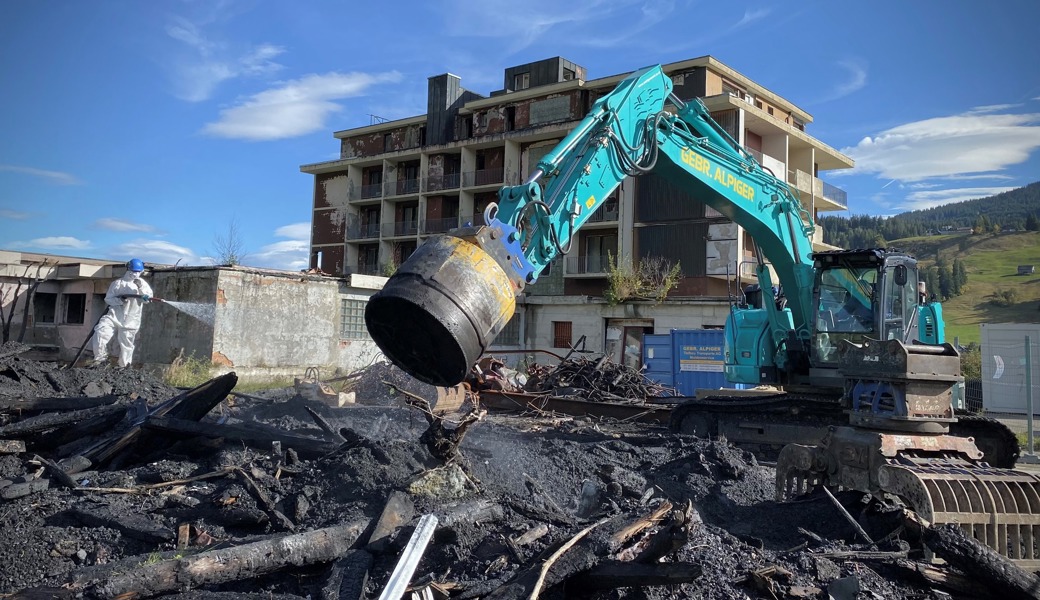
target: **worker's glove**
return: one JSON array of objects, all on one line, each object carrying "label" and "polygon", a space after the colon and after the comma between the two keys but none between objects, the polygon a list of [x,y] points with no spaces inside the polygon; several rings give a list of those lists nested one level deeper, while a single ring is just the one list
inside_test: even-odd
[{"label": "worker's glove", "polygon": [[141,298],[144,301],[142,302],[147,302],[151,300],[151,296],[146,294],[144,295],[142,295]]}]

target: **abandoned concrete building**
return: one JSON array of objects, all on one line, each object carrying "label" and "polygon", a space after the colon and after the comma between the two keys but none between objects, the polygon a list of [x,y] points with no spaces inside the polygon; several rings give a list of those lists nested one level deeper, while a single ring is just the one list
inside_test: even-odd
[{"label": "abandoned concrete building", "polygon": [[[143,366],[168,366],[177,356],[215,365],[217,372],[234,370],[240,377],[269,378],[303,375],[309,367],[318,367],[323,377],[338,371],[348,373],[378,360],[382,355],[366,333],[362,311],[367,300],[386,279],[358,274],[336,277],[245,267],[181,267],[147,264],[145,275],[156,297],[176,302],[147,304],[137,339],[134,363]],[[125,273],[125,264],[96,259],[0,251],[0,304],[11,339],[31,345],[33,355],[42,360],[71,361],[76,356],[106,308],[104,297],[111,282]],[[89,344],[82,357],[92,358]]]},{"label": "abandoned concrete building", "polygon": [[[558,57],[505,69],[503,88],[486,97],[462,88],[460,77],[447,73],[428,78],[428,114],[333,132],[340,145],[340,159],[300,166],[302,172],[315,175],[310,266],[335,274],[382,274],[404,260],[428,237],[467,223],[481,224],[484,207],[496,200],[499,187],[521,183],[533,166],[583,118],[594,101],[614,88],[628,73],[590,80],[584,67]],[[567,348],[584,336],[588,350],[608,352],[620,362],[626,348],[640,348],[643,333],[666,333],[673,329],[719,328],[725,323],[731,293],[754,279],[752,242],[741,228],[710,208],[651,174],[625,180],[582,229],[570,254],[557,260],[518,301],[517,314],[497,339],[493,349],[525,350]],[[818,178],[821,171],[852,168],[853,160],[806,133],[811,115],[710,56],[663,65],[680,99],[700,98],[717,121],[773,173],[785,178],[814,219],[822,212],[846,209],[846,193]],[[612,307],[603,300],[608,270],[608,255],[635,262],[656,257],[680,266],[683,277],[664,303],[629,301]],[[813,245],[823,250],[822,229],[817,227]]]}]

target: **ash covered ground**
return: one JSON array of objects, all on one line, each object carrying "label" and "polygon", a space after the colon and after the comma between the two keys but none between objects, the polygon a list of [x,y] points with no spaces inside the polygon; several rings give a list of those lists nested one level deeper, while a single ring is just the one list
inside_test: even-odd
[{"label": "ash covered ground", "polygon": [[[395,494],[408,502],[402,525],[377,543],[369,527],[343,558],[293,566],[217,584],[138,595],[193,597],[377,598],[385,587],[420,516],[436,514],[440,522],[412,578],[413,585],[435,584],[436,597],[472,598],[503,597],[502,590],[592,524],[610,526],[639,520],[667,501],[677,510],[692,507],[672,546],[651,564],[686,563],[698,565],[702,573],[693,582],[598,589],[580,575],[585,566],[563,554],[552,567],[569,575],[547,581],[540,598],[948,598],[913,573],[914,551],[904,560],[871,558],[870,553],[887,556],[906,550],[891,515],[869,511],[857,495],[841,496],[879,545],[868,547],[824,494],[787,504],[774,503],[774,470],[726,443],[670,434],[665,428],[582,417],[488,414],[467,429],[457,461],[445,467],[419,438],[428,428],[427,417],[382,381],[391,381],[405,391],[432,399],[432,389],[385,365],[375,365],[355,383],[358,404],[335,408],[299,397],[292,388],[226,398],[201,423],[245,424],[334,442],[330,453],[296,452],[290,443],[265,448],[234,441],[148,431],[108,463],[71,475],[78,486],[122,491],[87,491],[55,485],[0,502],[0,592],[72,597],[105,597],[105,580],[149,565],[250,542],[357,522],[375,523]],[[40,398],[116,396],[116,406],[158,406],[183,392],[135,369],[66,369],[21,358],[12,344],[0,348],[0,440],[36,413],[9,409],[14,402]],[[16,483],[48,477],[37,458],[56,461],[130,426],[142,413],[132,410],[106,430],[55,446],[55,429],[24,437],[26,451],[0,457],[0,494]],[[626,551],[616,548],[600,554],[585,548],[584,561],[617,560]],[[321,429],[308,408],[340,432],[342,440]],[[202,479],[165,487],[164,483],[217,473]]]}]

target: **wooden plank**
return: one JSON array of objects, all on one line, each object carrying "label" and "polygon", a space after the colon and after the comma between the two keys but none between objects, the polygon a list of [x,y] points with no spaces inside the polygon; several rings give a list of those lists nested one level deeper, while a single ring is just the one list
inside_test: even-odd
[{"label": "wooden plank", "polygon": [[93,397],[64,397],[42,398],[6,398],[0,397],[0,412],[21,411],[55,411],[78,410],[113,404],[119,399],[114,395]]},{"label": "wooden plank", "polygon": [[335,450],[340,444],[321,439],[295,435],[271,428],[263,428],[251,425],[238,425],[198,422],[168,417],[148,417],[143,425],[146,429],[165,433],[207,437],[245,442],[259,449],[267,450],[275,440],[284,446],[294,448],[300,455],[320,456]]}]

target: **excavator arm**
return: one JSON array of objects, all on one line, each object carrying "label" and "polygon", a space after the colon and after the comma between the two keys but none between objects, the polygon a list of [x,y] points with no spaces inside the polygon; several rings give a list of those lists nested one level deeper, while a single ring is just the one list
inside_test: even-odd
[{"label": "excavator arm", "polygon": [[[784,369],[792,346],[803,353],[811,336],[811,290],[814,270],[811,255],[812,220],[785,184],[765,169],[712,119],[701,101],[684,102],[674,95],[671,80],[658,65],[635,72],[595,103],[585,118],[551,151],[541,159],[525,184],[501,188],[498,203],[490,205],[484,214],[486,226],[459,229],[427,240],[398,270],[381,292],[369,301],[365,319],[374,340],[391,360],[420,379],[440,385],[455,385],[513,315],[515,295],[531,284],[554,258],[569,251],[580,228],[626,178],[654,172],[747,229],[761,254],[757,272],[762,289],[773,289],[770,264],[787,294],[788,305],[782,309],[770,302],[749,321],[744,314],[737,326],[756,338],[767,338],[737,380],[759,381],[758,366],[762,362]],[[404,328],[402,315],[421,327]]]}]

